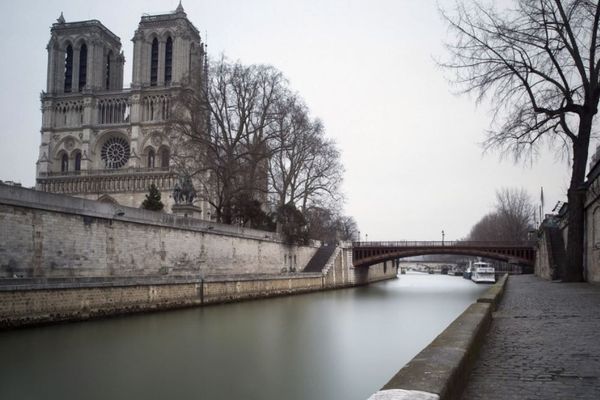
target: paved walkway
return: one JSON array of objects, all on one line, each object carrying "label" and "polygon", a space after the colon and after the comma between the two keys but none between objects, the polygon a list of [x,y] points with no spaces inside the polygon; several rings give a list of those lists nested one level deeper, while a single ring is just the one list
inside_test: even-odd
[{"label": "paved walkway", "polygon": [[501,304],[493,319],[492,326],[463,396],[463,400],[480,399],[600,399],[600,286],[581,283],[552,283],[530,275],[520,276],[511,276]]}]

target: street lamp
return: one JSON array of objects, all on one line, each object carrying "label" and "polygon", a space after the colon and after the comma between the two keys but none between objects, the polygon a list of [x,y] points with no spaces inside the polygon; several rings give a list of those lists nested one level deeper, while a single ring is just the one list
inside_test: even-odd
[{"label": "street lamp", "polygon": [[442,237],[442,246],[444,246],[444,242],[445,234],[444,230],[441,231]]}]

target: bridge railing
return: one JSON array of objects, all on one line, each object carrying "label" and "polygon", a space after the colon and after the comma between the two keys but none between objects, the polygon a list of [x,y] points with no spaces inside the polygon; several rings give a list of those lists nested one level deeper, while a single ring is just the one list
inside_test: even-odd
[{"label": "bridge railing", "polygon": [[531,247],[535,246],[536,241],[513,242],[515,241],[367,241],[357,241],[352,243],[353,247],[404,247]]}]

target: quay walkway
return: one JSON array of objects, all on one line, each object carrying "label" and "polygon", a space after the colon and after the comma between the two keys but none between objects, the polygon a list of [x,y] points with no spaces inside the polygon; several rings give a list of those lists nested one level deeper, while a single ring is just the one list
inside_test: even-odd
[{"label": "quay walkway", "polygon": [[484,399],[488,400],[503,399],[600,399],[600,286],[583,283],[560,283],[545,281],[532,275],[510,276],[501,305],[494,314],[490,329],[463,394],[462,400]]}]

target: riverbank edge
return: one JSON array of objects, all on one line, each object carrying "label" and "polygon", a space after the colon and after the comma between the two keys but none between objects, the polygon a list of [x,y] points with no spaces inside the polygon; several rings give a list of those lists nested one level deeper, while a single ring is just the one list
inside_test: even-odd
[{"label": "riverbank edge", "polygon": [[504,274],[500,279],[472,304],[424,349],[395,374],[380,391],[371,396],[368,400],[398,400],[402,399],[443,400],[452,400],[459,399],[465,386],[470,373],[490,326],[492,319],[492,314],[496,309],[502,298],[508,278],[508,274]]},{"label": "riverbank edge", "polygon": [[167,277],[75,279],[45,279],[41,281],[18,285],[4,285],[0,290],[0,331],[12,329],[67,322],[73,322],[135,314],[263,299],[355,287],[397,278],[397,276],[375,274],[364,281],[337,283],[332,284],[326,275],[315,273],[277,275],[208,277],[204,279],[185,277]]}]

